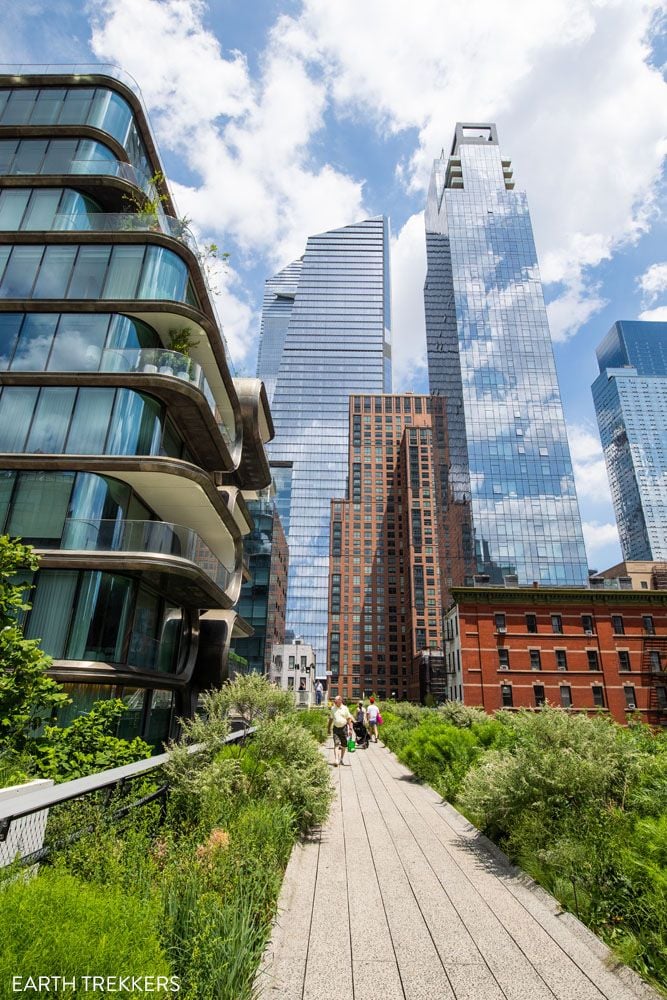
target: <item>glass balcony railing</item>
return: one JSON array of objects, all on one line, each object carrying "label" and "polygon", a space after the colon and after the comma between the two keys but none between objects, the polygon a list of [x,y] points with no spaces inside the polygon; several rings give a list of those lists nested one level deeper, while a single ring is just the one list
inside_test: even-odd
[{"label": "glass balcony railing", "polygon": [[67,174],[116,176],[129,182],[151,196],[153,192],[153,186],[150,179],[128,163],[123,161],[99,158],[100,159],[89,158],[91,159],[73,159],[63,166],[62,173]]},{"label": "glass balcony railing", "polygon": [[152,348],[154,349],[107,349],[102,352],[98,367],[98,371],[115,372],[129,372],[149,374],[160,374],[174,376],[196,386],[203,394],[215,419],[219,430],[229,451],[233,450],[235,437],[224,422],[209,384],[200,366],[190,358],[179,352]]},{"label": "glass balcony railing", "polygon": [[194,563],[223,591],[228,590],[235,572],[225,566],[193,530],[181,525],[158,521],[97,519],[65,519],[60,548],[67,550],[80,550],[151,553],[176,556]]},{"label": "glass balcony railing", "polygon": [[194,254],[198,255],[197,245],[194,237],[188,228],[182,221],[162,213],[158,216],[152,213],[106,213],[96,212],[84,213],[80,212],[71,214],[58,213],[54,215],[49,229],[53,231],[130,232],[143,232],[150,231],[162,233],[177,239],[186,245]]}]

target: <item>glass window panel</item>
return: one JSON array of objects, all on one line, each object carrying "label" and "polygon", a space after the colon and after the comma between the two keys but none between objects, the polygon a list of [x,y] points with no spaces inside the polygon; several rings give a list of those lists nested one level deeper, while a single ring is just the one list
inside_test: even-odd
[{"label": "glass window panel", "polygon": [[33,293],[33,298],[48,298],[57,299],[64,298],[71,273],[77,250],[75,246],[52,246],[47,246]]},{"label": "glass window panel", "polygon": [[78,573],[74,571],[66,571],[44,570],[39,573],[36,588],[32,597],[32,609],[29,615],[25,632],[27,638],[40,639],[43,650],[49,655],[55,658],[62,658],[77,584]]},{"label": "glass window panel", "polygon": [[0,230],[14,231],[19,230],[30,195],[30,189],[6,189],[0,193]]},{"label": "glass window panel", "polygon": [[120,738],[131,740],[141,735],[145,703],[149,693],[143,688],[123,688],[121,697],[126,707],[125,711],[117,723],[116,735]]},{"label": "glass window panel", "polygon": [[159,672],[173,673],[177,671],[179,660],[179,651],[185,625],[182,609],[171,605],[165,605],[161,626],[157,668]]},{"label": "glass window panel", "polygon": [[98,572],[88,572],[84,574],[68,646],[68,658],[115,662],[122,662],[128,619],[132,603],[133,585],[130,579],[121,576]]},{"label": "glass window panel", "polygon": [[73,172],[73,162],[77,155],[78,140],[74,139],[57,139],[50,142],[41,172],[45,174],[65,174]]},{"label": "glass window panel", "polygon": [[11,365],[12,371],[42,371],[46,369],[47,360],[58,318],[55,314],[32,313],[26,315],[21,331],[18,345]]},{"label": "glass window panel", "polygon": [[72,700],[71,704],[63,707],[58,710],[57,722],[58,726],[63,727],[69,726],[74,720],[80,716],[88,713],[97,701],[109,699],[114,695],[112,685],[70,684],[64,684],[63,688]]},{"label": "glass window panel", "polygon": [[[86,221],[92,216],[102,211],[100,206],[95,200],[76,191],[65,189],[62,193],[62,198],[58,212],[59,219],[58,228],[63,229],[75,228],[79,230],[88,230],[94,227]],[[75,221],[75,226],[71,225]]]},{"label": "glass window panel", "polygon": [[61,538],[75,474],[71,472],[21,472],[19,476],[14,495],[7,529],[10,534],[21,537],[28,543],[36,545],[58,544]]},{"label": "glass window panel", "polygon": [[118,161],[114,153],[106,146],[102,143],[92,140],[85,139],[79,141],[76,157],[78,162],[83,163],[103,163],[103,161],[111,163],[117,163]]},{"label": "glass window panel", "polygon": [[40,246],[14,246],[3,275],[2,284],[0,288],[0,296],[4,298],[29,298],[31,293],[44,248]]},{"label": "glass window panel", "polygon": [[122,516],[127,509],[131,492],[130,487],[117,480],[88,473],[79,473],[76,477],[75,485],[73,490],[68,517],[75,519],[114,520]]},{"label": "glass window panel", "polygon": [[144,246],[114,246],[109,265],[106,282],[104,289],[103,298],[131,299],[136,297],[136,291],[144,254]]},{"label": "glass window panel", "polygon": [[110,248],[106,246],[80,246],[68,292],[68,298],[88,299],[100,297],[106,274],[106,269],[110,254]]},{"label": "glass window panel", "polygon": [[139,298],[177,300],[182,300],[186,289],[188,275],[186,266],[182,260],[173,252],[161,247],[149,246],[147,251],[138,294]]},{"label": "glass window panel", "polygon": [[10,174],[16,150],[18,146],[18,142],[13,140],[0,140],[0,174]]},{"label": "glass window panel", "polygon": [[63,451],[68,454],[102,454],[105,450],[105,444],[110,422],[115,393],[114,389],[80,388],[78,395],[66,446]]},{"label": "glass window panel", "polygon": [[[161,348],[163,345],[158,335],[154,329],[142,321],[134,318],[116,315],[112,317],[108,340],[107,347],[117,349]],[[111,259],[110,272],[114,265],[114,254]],[[109,279],[107,279],[107,290],[109,286]]]},{"label": "glass window panel", "polygon": [[57,387],[42,389],[26,447],[27,452],[55,454],[64,452],[64,445],[77,391],[73,388]]},{"label": "glass window panel", "polygon": [[124,389],[118,391],[111,426],[111,436],[107,449],[109,454],[159,454],[161,431],[161,416],[162,408],[157,401],[138,393]]},{"label": "glass window panel", "polygon": [[56,124],[66,92],[65,88],[45,88],[40,91],[33,108],[30,124],[48,125]]},{"label": "glass window panel", "polygon": [[12,174],[41,174],[43,161],[49,144],[47,140],[20,140],[12,166]]},{"label": "glass window panel", "polygon": [[160,598],[155,594],[140,587],[137,596],[128,656],[128,662],[135,666],[151,670],[156,668],[158,645],[157,640],[158,628],[160,621]]},{"label": "glass window panel", "polygon": [[88,117],[94,93],[93,88],[82,88],[76,87],[67,90],[62,106],[59,120],[59,124],[82,124],[86,122]]},{"label": "glass window panel", "polygon": [[98,88],[95,92],[88,118],[88,123],[108,132],[124,145],[132,117],[129,105],[123,99],[120,95],[108,90]]},{"label": "glass window panel", "polygon": [[12,386],[3,388],[0,398],[0,452],[15,452],[23,450],[39,390],[33,387],[26,387]]},{"label": "glass window panel", "polygon": [[146,741],[155,747],[160,747],[169,737],[171,719],[173,707],[173,693],[168,691],[156,691],[152,692],[150,713]]},{"label": "glass window panel", "polygon": [[48,365],[49,370],[60,371],[98,371],[108,324],[108,315],[92,315],[64,314],[60,319]]},{"label": "glass window panel", "polygon": [[0,121],[2,120],[2,116],[11,92],[7,89],[0,89]]},{"label": "glass window panel", "polygon": [[2,117],[2,125],[19,124],[28,124],[38,93],[37,89],[27,88],[17,88],[10,92]]},{"label": "glass window panel", "polygon": [[5,370],[9,367],[16,345],[23,316],[23,314],[15,313],[0,313],[0,370]]},{"label": "glass window panel", "polygon": [[6,519],[17,473],[7,470],[0,470],[0,535],[6,531],[5,524]]},{"label": "glass window panel", "polygon": [[54,220],[62,194],[61,189],[34,189],[27,212],[21,229],[33,231],[50,231],[54,226]]}]

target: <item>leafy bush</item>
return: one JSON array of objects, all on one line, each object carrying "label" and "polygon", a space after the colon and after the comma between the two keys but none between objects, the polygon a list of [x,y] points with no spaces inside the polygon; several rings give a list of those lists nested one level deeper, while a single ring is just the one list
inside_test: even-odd
[{"label": "leafy bush", "polygon": [[454,701],[450,701],[442,703],[438,708],[438,715],[445,721],[460,728],[469,728],[475,723],[485,723],[489,718],[486,712],[481,708],[466,705],[460,702]]},{"label": "leafy bush", "polygon": [[[61,870],[43,869],[37,878],[13,880],[0,887],[0,997],[11,997],[12,976],[36,976],[36,971],[71,978],[86,975],[123,976],[172,975],[172,970],[158,937],[160,914],[157,899],[141,900],[125,889],[109,886],[102,895],[98,889]],[[75,997],[74,991],[67,990],[57,993],[63,997]],[[135,990],[125,995],[138,996]]]},{"label": "leafy bush", "polygon": [[298,711],[295,716],[295,721],[306,729],[319,743],[323,743],[326,739],[328,726],[328,713],[323,709],[315,708],[311,709]]}]

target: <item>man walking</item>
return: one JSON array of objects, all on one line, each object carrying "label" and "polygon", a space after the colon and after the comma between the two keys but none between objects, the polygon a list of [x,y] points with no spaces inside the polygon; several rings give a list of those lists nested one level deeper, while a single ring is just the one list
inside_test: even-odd
[{"label": "man walking", "polygon": [[334,703],[330,711],[329,724],[329,733],[333,728],[333,737],[334,767],[338,766],[338,759],[337,750],[340,749],[340,764],[343,765],[343,759],[347,746],[348,734],[350,733],[353,722],[353,718],[346,705],[344,705],[342,697],[339,695],[334,699]]},{"label": "man walking", "polygon": [[370,697],[370,703],[366,710],[367,724],[373,742],[378,743],[378,718],[380,714],[377,706],[374,697]]},{"label": "man walking", "polygon": [[322,704],[323,696],[323,686],[320,680],[318,680],[315,687],[316,701],[316,705],[318,706]]}]

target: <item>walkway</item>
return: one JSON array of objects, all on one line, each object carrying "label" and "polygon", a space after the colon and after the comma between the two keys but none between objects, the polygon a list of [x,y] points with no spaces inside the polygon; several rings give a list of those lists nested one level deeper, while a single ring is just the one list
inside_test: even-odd
[{"label": "walkway", "polygon": [[419,784],[380,743],[346,758],[350,765],[332,771],[338,792],[329,820],[319,836],[296,848],[288,867],[279,906],[279,916],[258,981],[260,1000],[506,1000],[657,1000],[657,994],[624,967],[613,971],[607,949],[571,916],[561,913],[555,901],[514,868],[432,790]]}]

